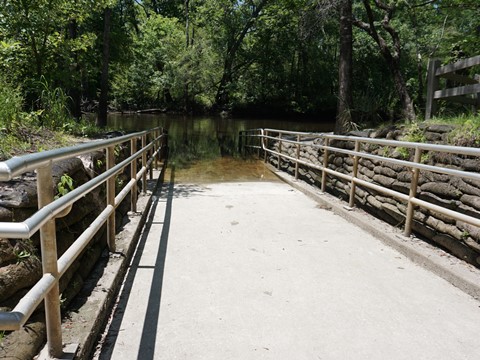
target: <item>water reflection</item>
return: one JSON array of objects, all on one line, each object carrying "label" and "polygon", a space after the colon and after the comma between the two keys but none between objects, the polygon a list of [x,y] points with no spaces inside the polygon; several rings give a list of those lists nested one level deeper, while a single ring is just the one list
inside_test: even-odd
[{"label": "water reflection", "polygon": [[238,150],[239,140],[238,135],[240,131],[260,127],[298,131],[316,131],[320,132],[331,131],[333,127],[333,122],[302,122],[266,119],[236,119],[216,117],[195,117],[163,115],[119,115],[111,114],[108,120],[108,125],[113,128],[128,131],[138,131],[161,126],[169,131],[170,162],[174,163],[177,171],[176,176],[199,179],[203,181],[221,181],[244,180],[245,176],[257,179],[264,179],[266,175],[263,166],[241,163]]}]

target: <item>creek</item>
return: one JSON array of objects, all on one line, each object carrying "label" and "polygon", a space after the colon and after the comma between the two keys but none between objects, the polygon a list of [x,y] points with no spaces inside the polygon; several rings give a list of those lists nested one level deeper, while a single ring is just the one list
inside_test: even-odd
[{"label": "creek", "polygon": [[170,157],[169,162],[175,169],[175,181],[182,182],[242,181],[263,179],[270,176],[261,162],[243,159],[239,153],[239,131],[257,128],[264,128],[281,129],[295,131],[322,132],[332,131],[334,123],[331,119],[321,119],[314,121],[276,119],[228,118],[209,116],[190,116],[155,114],[131,114],[127,115],[111,114],[108,119],[108,127],[126,131],[139,131],[160,126],[168,131],[169,137]]}]

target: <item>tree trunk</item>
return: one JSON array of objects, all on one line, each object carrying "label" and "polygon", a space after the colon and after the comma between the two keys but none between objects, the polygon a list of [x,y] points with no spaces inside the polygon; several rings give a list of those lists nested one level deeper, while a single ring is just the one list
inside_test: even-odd
[{"label": "tree trunk", "polygon": [[[402,47],[399,34],[392,26],[390,22],[395,11],[395,4],[387,4],[377,0],[373,2],[378,10],[383,11],[384,15],[380,25],[375,19],[370,0],[362,0],[367,14],[368,22],[365,22],[355,19],[353,23],[372,37],[377,44],[382,55],[386,61],[394,79],[395,89],[401,102],[402,108],[402,115],[406,121],[416,121],[416,116],[412,100],[410,96],[401,70],[400,61]],[[391,44],[388,43],[377,30],[377,26],[381,26],[385,32],[389,34],[391,39]]]},{"label": "tree trunk", "polygon": [[[186,0],[184,1],[185,13],[185,23],[186,45],[187,50],[190,46],[190,29],[189,8],[190,0]],[[189,90],[189,79],[185,79],[184,86],[184,109],[187,113],[188,112],[190,111]]]},{"label": "tree trunk", "polygon": [[102,127],[106,127],[107,123],[108,101],[108,77],[109,69],[110,47],[111,14],[112,11],[111,8],[106,8],[104,12],[104,22],[103,45],[102,72],[101,77],[101,84],[98,115],[97,122],[97,126]]},{"label": "tree trunk", "polygon": [[337,112],[335,127],[335,134],[342,134],[348,131],[352,123],[351,110],[353,106],[352,83],[353,72],[352,57],[352,0],[345,0],[342,4],[340,10],[340,43],[339,66],[339,78]]},{"label": "tree trunk", "polygon": [[229,92],[228,87],[232,81],[232,77],[233,57],[227,54],[227,58],[225,59],[223,75],[218,88],[215,100],[215,105],[220,109],[224,109],[229,102]]},{"label": "tree trunk", "polygon": [[[74,118],[78,121],[81,117],[81,80],[79,75],[80,69],[78,62],[78,55],[73,51],[72,56],[74,65],[72,67],[72,74],[69,92],[69,96],[72,98],[71,112]],[[68,27],[69,39],[77,39],[77,28],[78,28],[76,20],[73,19],[69,21]]]},{"label": "tree trunk", "polygon": [[409,122],[416,121],[416,116],[413,102],[408,91],[408,89],[402,73],[399,64],[395,62],[393,62],[390,67],[393,74],[394,82],[396,90],[401,102],[403,114],[404,119],[405,119]]}]

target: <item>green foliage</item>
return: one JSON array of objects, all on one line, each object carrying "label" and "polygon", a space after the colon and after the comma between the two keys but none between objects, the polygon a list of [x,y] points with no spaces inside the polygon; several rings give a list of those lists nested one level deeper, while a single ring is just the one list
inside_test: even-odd
[{"label": "green foliage", "polygon": [[21,113],[23,103],[23,99],[20,92],[20,88],[12,86],[7,80],[0,76],[0,126],[9,130],[13,128],[15,123],[19,120]]},{"label": "green foliage", "polygon": [[57,199],[65,195],[74,189],[73,179],[67,174],[63,174],[60,179],[60,180],[57,185],[57,190],[58,194],[54,198]]},{"label": "green foliage", "polygon": [[415,122],[409,125],[406,125],[405,132],[405,134],[403,138],[403,141],[413,142],[424,143],[426,142],[426,139],[424,131],[420,128],[419,124]]},{"label": "green foliage", "polygon": [[[223,77],[225,90],[229,95],[227,108],[253,110],[268,113],[313,113],[334,109],[337,101],[338,22],[337,1],[281,0],[276,1],[254,0],[246,2],[225,0],[175,1],[78,0],[74,2],[62,0],[33,0],[29,1],[5,1],[0,8],[0,74],[8,75],[8,85],[0,76],[0,127],[11,128],[13,122],[36,124],[68,132],[91,133],[84,124],[79,127],[68,121],[69,111],[78,117],[78,105],[83,97],[89,105],[97,102],[103,52],[104,8],[112,8],[110,39],[110,102],[117,109],[161,108],[177,110],[209,110],[214,104]],[[430,57],[438,57],[447,62],[479,54],[480,40],[478,33],[478,20],[480,13],[477,0],[443,0],[439,1],[387,1],[396,7],[390,24],[398,33],[401,44],[401,69],[409,92],[415,100],[419,113],[424,105],[426,63]],[[395,90],[391,72],[373,39],[365,32],[354,29],[353,91],[355,100],[352,112],[356,123],[365,124],[369,121],[398,120],[401,104]],[[384,13],[373,5],[378,30],[391,47],[391,39],[381,24]],[[352,2],[355,19],[365,19],[364,2]],[[254,13],[259,6],[262,12]]]},{"label": "green foliage", "polygon": [[13,255],[15,256],[16,260],[16,264],[19,264],[24,261],[31,258],[36,260],[37,256],[35,254],[35,248],[30,239],[26,239],[28,240],[19,240],[16,244],[13,251]]},{"label": "green foliage", "polygon": [[410,149],[408,149],[404,147],[398,147],[396,151],[400,155],[402,159],[407,160],[410,158],[411,154],[409,150]]},{"label": "green foliage", "polygon": [[115,180],[115,185],[116,193],[118,194],[123,188],[125,184],[125,183],[124,179],[119,178],[121,177],[116,177]]},{"label": "green foliage", "polygon": [[425,164],[429,162],[430,158],[430,154],[428,153],[423,153],[421,156],[420,162]]},{"label": "green foliage", "polygon": [[19,140],[15,135],[9,132],[1,130],[0,135],[0,160],[5,160],[9,158],[14,154],[23,153],[29,148],[28,144]]},{"label": "green foliage", "polygon": [[52,89],[51,86],[43,76],[42,77],[40,82],[42,89],[40,99],[40,108],[41,106],[40,121],[41,125],[51,129],[59,129],[64,123],[68,122],[71,118],[67,105],[70,98],[66,95],[62,88],[57,87]]},{"label": "green foliage", "polygon": [[20,250],[22,251],[17,251],[14,253],[16,257],[17,261],[17,265],[18,264],[23,261],[31,257],[33,255],[27,250]]},{"label": "green foliage", "polygon": [[[448,139],[449,143],[459,146],[476,147],[480,147],[480,116],[472,116],[465,115],[456,117],[448,118],[444,118],[442,121],[444,123],[456,125],[454,130],[449,133]],[[440,121],[439,119],[434,119],[434,121]]]},{"label": "green foliage", "polygon": [[[417,122],[405,125],[405,133],[402,140],[408,142],[425,143],[427,140],[424,131],[422,130]],[[411,159],[414,153],[413,149],[409,148],[401,147],[397,147],[396,151],[403,159],[407,160]],[[421,155],[421,162],[424,163],[428,162],[429,158],[428,152]]]},{"label": "green foliage", "polygon": [[166,106],[174,92],[178,89],[174,89],[176,73],[181,54],[179,50],[183,47],[184,39],[180,25],[176,19],[171,19],[152,14],[141,27],[141,32],[135,36],[133,41],[134,61],[130,66],[120,68],[119,72],[115,74],[112,85],[112,90],[118,104],[123,108],[140,108],[154,106]]}]

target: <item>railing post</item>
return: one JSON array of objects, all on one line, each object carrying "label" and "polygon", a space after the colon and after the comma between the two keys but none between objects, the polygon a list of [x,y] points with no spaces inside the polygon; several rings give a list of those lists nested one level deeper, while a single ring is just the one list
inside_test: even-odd
[{"label": "railing post", "polygon": [[[115,228],[116,230],[115,221],[115,209],[112,214],[108,217],[107,222],[107,242],[109,250],[113,253],[116,249],[115,242]],[[115,207],[115,182],[116,176],[111,176],[106,183],[107,201],[107,206],[110,205]],[[106,156],[106,165],[107,171],[115,166],[115,157],[114,146],[107,147]]]},{"label": "railing post", "polygon": [[[153,132],[153,150],[152,154],[155,154],[156,150],[157,152],[158,147],[157,143],[158,131],[156,128]],[[155,155],[153,161],[154,168],[157,170],[158,169],[157,156],[159,155]]]},{"label": "railing post", "polygon": [[[358,155],[354,155],[353,164],[351,185],[349,203],[349,207],[352,208],[354,207],[355,198],[356,184],[354,180],[357,176],[358,172],[358,165],[359,157]],[[358,153],[360,149],[360,143],[357,139],[355,142],[355,152]]]},{"label": "railing post", "polygon": [[329,139],[327,138],[325,138],[325,143],[323,163],[322,176],[321,192],[325,192],[326,190],[327,173],[325,169],[329,168],[328,167],[328,150],[325,148],[329,146]]},{"label": "railing post", "polygon": [[[259,159],[260,159],[262,148],[260,143],[260,146],[258,146],[257,157]],[[255,140],[252,138],[256,135],[252,134],[251,139],[252,137],[251,142],[253,144],[255,144]]]},{"label": "railing post", "polygon": [[142,167],[145,167],[145,170],[142,175],[142,190],[143,194],[146,194],[147,190],[147,177],[146,173],[148,169],[147,168],[147,155],[145,150],[146,144],[146,134],[142,135],[142,151],[143,149],[142,156]]},{"label": "railing post", "polygon": [[244,157],[244,147],[242,146],[243,136],[243,132],[245,132],[241,130],[239,131],[238,144],[238,153],[242,156]]},{"label": "railing post", "polygon": [[279,155],[277,155],[278,162],[277,167],[278,170],[280,170],[281,166],[281,155],[280,155],[282,151],[282,133],[279,133],[278,138],[278,151]]},{"label": "railing post", "polygon": [[[136,178],[137,172],[137,159],[134,159],[131,163],[130,168],[131,172],[130,173],[131,179],[134,179],[134,183],[131,190],[131,211],[136,213],[137,209],[137,192],[138,190]],[[137,138],[133,138],[132,140],[131,138],[131,155],[135,154],[137,150]]]},{"label": "railing post", "polygon": [[[62,340],[61,323],[59,282],[56,235],[55,219],[51,219],[44,225],[40,229],[41,250],[43,274],[51,273],[57,280],[51,290],[44,298],[45,308],[47,335],[47,343],[48,353],[51,358],[61,358],[63,351]],[[52,166],[51,161],[48,165],[36,169],[37,175],[38,208],[40,209],[53,201],[53,193]]]},{"label": "railing post", "polygon": [[[409,199],[407,209],[405,226],[404,235],[408,237],[411,235],[414,209],[414,204],[409,200],[416,196],[417,192],[418,181],[419,175],[419,168],[415,168],[411,171],[413,172],[412,177],[409,195]],[[422,151],[418,146],[415,151],[414,162],[419,163],[421,159],[421,155]]]},{"label": "railing post", "polygon": [[300,157],[300,135],[297,135],[297,142],[296,155],[295,172],[295,179],[298,180],[298,176],[299,164],[298,162]]},{"label": "railing post", "polygon": [[162,161],[167,158],[168,152],[168,132],[167,130],[162,128],[162,140],[161,144],[162,148]]},{"label": "railing post", "polygon": [[265,130],[265,133],[261,140],[262,140],[262,146],[264,150],[264,162],[267,163],[268,158],[267,154],[268,140],[267,135],[268,137],[268,132],[269,131]]},{"label": "railing post", "polygon": [[[150,164],[149,169],[149,179],[152,180],[153,178],[153,160]],[[151,132],[147,135],[147,141],[151,142],[152,140],[152,134]],[[148,150],[149,158],[152,158],[153,153],[153,148],[150,148],[149,152]],[[149,140],[148,139],[149,137],[151,139]]]}]

